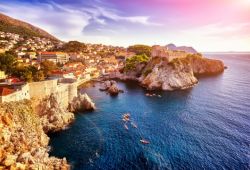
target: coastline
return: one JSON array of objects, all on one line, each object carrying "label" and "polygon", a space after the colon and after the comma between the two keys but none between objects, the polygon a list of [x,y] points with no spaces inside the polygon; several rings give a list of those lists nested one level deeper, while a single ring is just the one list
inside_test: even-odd
[{"label": "coastline", "polygon": [[[56,88],[51,88],[53,89],[49,95],[41,96],[34,98],[33,96],[31,100],[24,100],[13,102],[8,102],[0,104],[0,145],[1,143],[0,152],[0,159],[3,163],[3,166],[11,168],[16,168],[21,170],[30,169],[70,169],[70,166],[67,162],[66,158],[59,159],[59,158],[49,156],[49,138],[47,134],[64,130],[74,123],[75,118],[74,114],[78,114],[78,110],[90,110],[95,109],[94,104],[87,94],[79,94],[76,96],[70,97],[71,94],[66,90],[57,93]],[[66,106],[63,96],[69,97],[68,103]],[[69,105],[71,113],[69,110],[67,105]],[[84,81],[83,84],[84,84],[89,81]],[[78,89],[74,85],[76,91]],[[21,130],[24,133],[20,133]],[[15,142],[9,142],[11,141],[17,141]]]}]

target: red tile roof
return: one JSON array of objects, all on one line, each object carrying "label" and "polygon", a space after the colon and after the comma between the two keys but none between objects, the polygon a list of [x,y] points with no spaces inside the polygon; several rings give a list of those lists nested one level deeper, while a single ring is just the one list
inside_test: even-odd
[{"label": "red tile roof", "polygon": [[15,90],[13,89],[8,88],[4,87],[0,87],[0,96],[6,96],[15,92]]},{"label": "red tile roof", "polygon": [[50,52],[44,51],[46,52],[41,52],[41,55],[53,55],[62,54],[66,54],[62,52]]}]

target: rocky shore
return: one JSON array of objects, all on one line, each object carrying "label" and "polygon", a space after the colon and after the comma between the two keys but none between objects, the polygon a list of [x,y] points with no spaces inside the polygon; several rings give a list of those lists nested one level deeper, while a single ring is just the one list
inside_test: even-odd
[{"label": "rocky shore", "polygon": [[181,89],[186,89],[192,87],[198,83],[197,77],[203,75],[208,75],[208,76],[222,73],[225,67],[222,61],[218,60],[214,60],[205,58],[200,55],[190,55],[184,58],[177,58],[169,62],[166,58],[162,57],[155,57],[151,58],[147,63],[140,63],[136,65],[134,69],[129,70],[122,73],[121,72],[117,72],[109,76],[110,79],[129,80],[134,80],[138,81],[141,85],[149,90],[159,89],[171,91]]},{"label": "rocky shore", "polygon": [[123,93],[124,91],[118,88],[116,81],[112,80],[107,80],[102,83],[102,87],[100,89],[101,91],[105,91],[111,95],[111,96],[115,96],[119,94],[119,93]]},{"label": "rocky shore", "polygon": [[[24,170],[29,169],[33,170],[39,169],[46,170],[59,169],[63,170],[70,169],[70,166],[67,162],[66,158],[60,159],[54,157],[50,157],[48,153],[49,151],[49,138],[46,133],[58,131],[66,128],[70,123],[74,121],[74,114],[70,112],[66,109],[61,107],[55,94],[51,94],[51,95],[38,102],[34,100],[28,100],[16,102],[4,103],[0,105],[0,169],[13,169]],[[86,110],[95,109],[94,103],[91,100],[87,94],[83,94],[74,99],[74,108],[71,103],[71,111],[78,111],[78,109]]]}]

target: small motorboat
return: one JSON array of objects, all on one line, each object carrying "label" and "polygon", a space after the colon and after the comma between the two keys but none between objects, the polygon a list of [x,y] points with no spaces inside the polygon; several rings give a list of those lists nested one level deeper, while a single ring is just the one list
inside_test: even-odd
[{"label": "small motorboat", "polygon": [[147,96],[150,96],[150,94],[148,93],[144,94]]},{"label": "small motorboat", "polygon": [[149,144],[150,142],[144,139],[142,139],[139,141],[143,144]]},{"label": "small motorboat", "polygon": [[131,122],[131,125],[135,128],[137,128],[137,125],[135,123]]},{"label": "small motorboat", "polygon": [[125,129],[128,130],[129,129],[127,125],[125,123],[124,125]]},{"label": "small motorboat", "polygon": [[123,116],[123,120],[125,121],[129,121],[130,119],[130,113],[125,113]]},{"label": "small motorboat", "polygon": [[157,96],[160,98],[163,96],[159,95]]}]

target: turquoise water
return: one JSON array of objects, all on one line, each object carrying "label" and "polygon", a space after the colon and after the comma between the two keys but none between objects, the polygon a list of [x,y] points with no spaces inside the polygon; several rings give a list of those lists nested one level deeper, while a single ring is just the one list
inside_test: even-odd
[{"label": "turquoise water", "polygon": [[[217,54],[215,58],[214,54],[207,57],[222,59],[229,68],[222,74],[217,76],[206,78],[200,78],[199,84],[193,88],[184,91],[164,92],[155,92],[163,97],[149,97],[145,96],[146,91],[133,82],[125,83],[120,82],[118,86],[126,92],[116,97],[111,97],[105,93],[99,91],[98,83],[95,88],[91,86],[81,90],[88,93],[96,103],[97,109],[96,111],[77,115],[75,123],[68,129],[58,133],[52,134],[50,144],[52,147],[51,155],[59,157],[66,157],[75,170],[87,169],[102,169],[106,170],[117,169],[189,169],[250,169],[250,55],[238,55],[234,54],[220,55]],[[130,112],[132,121],[139,127],[137,129],[128,124],[129,130],[125,130],[121,115],[126,112]],[[151,143],[145,146],[139,142],[142,138],[147,139]]]}]

